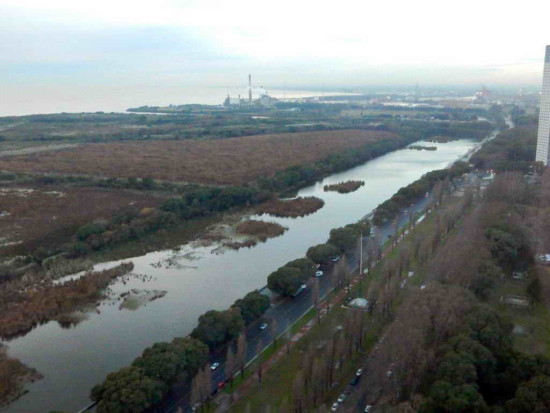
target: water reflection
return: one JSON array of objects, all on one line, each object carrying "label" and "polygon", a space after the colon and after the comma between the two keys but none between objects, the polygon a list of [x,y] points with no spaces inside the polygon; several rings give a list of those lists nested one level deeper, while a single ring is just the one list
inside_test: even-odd
[{"label": "water reflection", "polygon": [[[133,258],[135,275],[124,279],[111,286],[108,299],[99,306],[99,312],[89,312],[87,320],[70,329],[63,329],[56,320],[43,325],[28,334],[9,343],[10,354],[44,374],[44,379],[29,386],[30,392],[5,410],[12,412],[33,412],[57,409],[76,410],[87,403],[90,388],[104,379],[106,374],[130,363],[146,347],[153,343],[188,334],[195,325],[198,316],[210,309],[224,309],[251,290],[265,286],[267,275],[290,260],[302,257],[310,246],[327,240],[330,229],[356,221],[364,216],[402,187],[417,179],[426,172],[444,167],[469,151],[475,142],[460,140],[443,144],[428,143],[439,148],[435,151],[399,150],[347,171],[333,175],[299,192],[299,196],[316,196],[325,200],[325,206],[316,213],[298,219],[257,216],[250,217],[279,223],[289,229],[282,236],[270,239],[251,248],[227,251],[222,254],[211,253],[217,246],[202,246],[186,245],[177,250],[159,251]],[[135,311],[122,310],[114,299],[131,289],[151,289],[168,291],[163,298],[150,302]],[[323,191],[323,185],[350,180],[365,180],[365,185],[349,195]],[[116,263],[106,263],[95,267],[101,270]]]}]

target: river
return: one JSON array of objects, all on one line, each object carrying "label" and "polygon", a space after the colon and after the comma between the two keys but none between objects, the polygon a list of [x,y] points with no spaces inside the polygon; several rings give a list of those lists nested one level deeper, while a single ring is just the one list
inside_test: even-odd
[{"label": "river", "polygon": [[[460,140],[447,143],[425,143],[430,146],[437,146],[437,151],[398,150],[341,173],[333,174],[322,181],[298,191],[300,196],[315,196],[325,200],[325,206],[314,214],[298,219],[265,217],[257,218],[278,222],[289,229],[284,235],[253,247],[216,255],[211,252],[216,246],[205,247],[183,246],[178,250],[158,251],[130,259],[134,262],[134,273],[147,276],[117,282],[111,287],[115,294],[134,288],[160,289],[168,291],[165,297],[152,302],[135,311],[119,310],[118,303],[106,299],[99,307],[99,312],[88,313],[88,319],[75,327],[63,328],[56,322],[50,322],[35,329],[25,336],[6,343],[9,347],[9,354],[41,372],[45,378],[28,386],[29,392],[3,411],[18,413],[41,412],[57,409],[67,411],[75,411],[87,404],[90,389],[109,373],[127,365],[150,344],[189,334],[196,324],[198,316],[210,309],[224,309],[251,290],[265,286],[268,274],[292,259],[302,257],[310,246],[326,241],[330,229],[357,221],[398,190],[431,170],[443,168],[466,154],[477,144],[473,141]],[[350,179],[364,180],[366,184],[351,195],[323,191],[323,185],[344,181]],[[113,266],[114,262],[96,265],[96,269]]]}]

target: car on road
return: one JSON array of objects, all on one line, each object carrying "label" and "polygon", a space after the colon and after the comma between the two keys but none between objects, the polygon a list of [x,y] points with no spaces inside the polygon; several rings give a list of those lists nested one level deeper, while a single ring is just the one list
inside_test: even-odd
[{"label": "car on road", "polygon": [[298,295],[307,288],[306,284],[302,284],[296,291],[296,292],[293,293],[292,296],[295,297]]},{"label": "car on road", "polygon": [[334,263],[336,263],[340,261],[340,257],[338,256],[331,258],[331,261]]},{"label": "car on road", "polygon": [[324,272],[320,270],[319,270],[315,272],[314,276],[316,277],[320,277],[324,275]]},{"label": "car on road", "polygon": [[359,376],[355,376],[350,382],[351,387],[352,386],[356,386],[358,383],[360,379],[360,377]]},{"label": "car on road", "polygon": [[211,370],[216,370],[220,365],[220,363],[218,362],[214,362],[211,366]]},{"label": "car on road", "polygon": [[268,324],[266,323],[262,323],[260,326],[260,330],[265,330],[267,328]]},{"label": "car on road", "polygon": [[371,405],[367,405],[364,410],[364,413],[368,413],[371,412],[372,408],[372,406]]},{"label": "car on road", "polygon": [[339,404],[337,403],[333,403],[332,408],[331,406],[331,411],[334,412],[336,412],[338,410],[339,406]]},{"label": "car on road", "polygon": [[356,376],[360,377],[362,375],[363,371],[364,370],[360,368],[360,370],[359,368],[356,372]]},{"label": "car on road", "polygon": [[347,395],[343,393],[341,394],[340,395],[337,400],[338,403],[343,403],[346,399]]}]

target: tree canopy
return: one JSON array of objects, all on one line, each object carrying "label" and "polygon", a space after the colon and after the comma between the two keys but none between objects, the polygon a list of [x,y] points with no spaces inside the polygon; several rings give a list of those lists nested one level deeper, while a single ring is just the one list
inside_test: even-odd
[{"label": "tree canopy", "polygon": [[246,325],[257,319],[266,312],[270,305],[270,299],[256,290],[251,292],[250,292],[244,297],[240,299],[236,300],[233,306],[239,309]]},{"label": "tree canopy", "polygon": [[213,348],[220,344],[227,342],[237,337],[240,333],[244,326],[244,321],[238,308],[232,308],[228,310],[222,311],[211,310],[200,316],[198,322],[198,326],[192,331],[191,336],[202,341],[210,347]]},{"label": "tree canopy", "polygon": [[293,295],[307,279],[307,275],[302,272],[299,267],[283,266],[268,276],[268,286],[272,291],[285,296]]},{"label": "tree canopy", "polygon": [[158,381],[148,377],[143,369],[135,366],[130,366],[108,375],[105,381],[100,385],[95,386],[92,390],[92,399],[98,402],[96,409],[98,413],[132,413],[141,412],[161,400],[163,393],[163,384]]},{"label": "tree canopy", "polygon": [[316,263],[321,264],[329,264],[332,258],[341,254],[340,249],[333,245],[328,243],[324,244],[320,244],[309,248],[306,254],[308,258],[309,258]]}]

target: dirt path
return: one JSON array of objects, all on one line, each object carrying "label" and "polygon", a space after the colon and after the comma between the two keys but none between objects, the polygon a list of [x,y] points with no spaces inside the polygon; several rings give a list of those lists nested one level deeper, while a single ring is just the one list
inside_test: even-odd
[{"label": "dirt path", "polygon": [[14,156],[19,155],[24,155],[42,152],[59,150],[64,149],[72,148],[78,146],[78,144],[67,143],[69,144],[58,144],[44,145],[28,147],[29,148],[12,149],[0,151],[0,157]]}]

